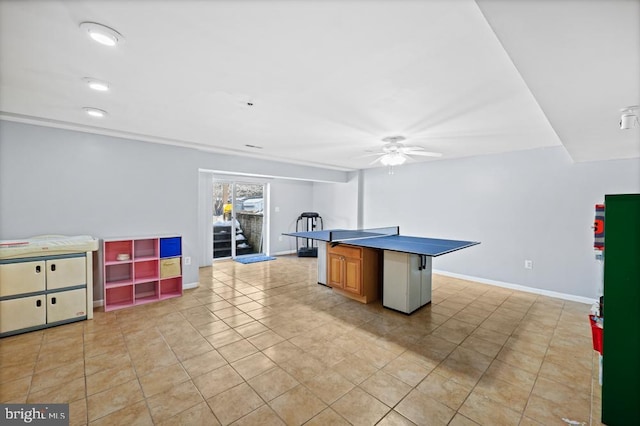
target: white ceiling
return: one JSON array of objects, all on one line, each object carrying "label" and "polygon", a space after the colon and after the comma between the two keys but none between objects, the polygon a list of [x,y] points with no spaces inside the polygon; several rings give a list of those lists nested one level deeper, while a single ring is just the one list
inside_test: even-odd
[{"label": "white ceiling", "polygon": [[[563,145],[575,162],[640,157],[640,129],[618,130],[619,108],[640,104],[640,0],[478,0],[453,0],[217,1],[110,1],[0,0],[0,118],[96,133],[345,170],[371,167],[367,151],[380,149],[386,136],[404,135],[409,143],[442,153],[444,159]],[[127,41],[115,49],[97,45],[78,29],[82,21],[100,22],[119,31]],[[107,80],[113,89],[108,93],[93,92],[84,85],[84,76]],[[85,105],[104,109],[110,114],[104,119],[89,118],[82,109]],[[440,161],[421,156],[417,161]]]}]

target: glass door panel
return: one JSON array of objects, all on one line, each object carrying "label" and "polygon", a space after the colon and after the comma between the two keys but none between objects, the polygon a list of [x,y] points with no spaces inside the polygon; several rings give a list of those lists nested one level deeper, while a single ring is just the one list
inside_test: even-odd
[{"label": "glass door panel", "polygon": [[214,181],[213,188],[213,259],[223,258],[227,258],[235,256],[235,225],[233,219],[233,183]]},{"label": "glass door panel", "polygon": [[235,237],[236,241],[235,249],[236,251],[236,256],[261,254],[264,253],[264,211],[265,204],[263,184],[252,183],[234,182],[234,197],[233,210],[237,225]]},{"label": "glass door panel", "polygon": [[261,254],[265,252],[264,242],[265,238],[265,185],[260,183],[214,181],[213,188],[213,259],[228,258],[233,258],[237,256]]}]

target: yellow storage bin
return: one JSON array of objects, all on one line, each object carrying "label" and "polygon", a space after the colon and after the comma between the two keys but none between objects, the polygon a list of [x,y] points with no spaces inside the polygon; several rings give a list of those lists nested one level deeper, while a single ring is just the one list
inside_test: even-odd
[{"label": "yellow storage bin", "polygon": [[180,258],[179,257],[175,258],[161,259],[160,272],[160,278],[166,278],[173,277],[181,275],[180,262]]}]

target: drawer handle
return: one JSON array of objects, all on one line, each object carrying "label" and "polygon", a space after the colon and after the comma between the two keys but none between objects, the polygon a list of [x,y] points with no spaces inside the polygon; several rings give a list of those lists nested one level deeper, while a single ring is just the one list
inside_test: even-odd
[{"label": "drawer handle", "polygon": [[52,297],[51,299],[51,303],[52,305],[56,304],[56,297]]},{"label": "drawer handle", "polygon": [[36,307],[40,307],[42,306],[42,302],[39,298],[37,301],[36,299]]},{"label": "drawer handle", "polygon": [[51,266],[51,270],[53,273],[56,269],[56,266],[57,265],[53,264]]},{"label": "drawer handle", "polygon": [[39,264],[35,269],[36,273],[40,273],[41,271],[41,267]]}]

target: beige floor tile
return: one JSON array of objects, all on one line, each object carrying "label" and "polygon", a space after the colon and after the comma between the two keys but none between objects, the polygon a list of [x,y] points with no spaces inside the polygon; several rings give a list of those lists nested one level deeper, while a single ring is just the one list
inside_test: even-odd
[{"label": "beige floor tile", "polygon": [[27,403],[68,403],[85,397],[86,393],[85,378],[78,378],[57,386],[47,388],[34,392],[30,392],[27,398]]},{"label": "beige floor tile", "polygon": [[190,380],[181,384],[177,385],[162,393],[157,394],[151,397],[147,398],[147,403],[151,413],[154,423],[158,423],[174,416],[203,402],[203,398],[198,390]]},{"label": "beige floor tile", "polygon": [[244,338],[241,335],[227,325],[228,329],[227,329],[205,337],[211,344],[215,349],[228,345],[234,342],[240,341]]},{"label": "beige floor tile", "polygon": [[590,405],[588,401],[579,399],[569,404],[560,403],[543,398],[534,394],[529,399],[524,415],[544,425],[559,424],[564,418],[579,422],[583,422],[588,425],[590,421]]},{"label": "beige floor tile", "polygon": [[130,381],[137,378],[136,372],[130,362],[126,362],[123,366],[118,366],[105,370],[103,370],[95,374],[86,376],[87,395],[91,395],[109,389],[113,387]]},{"label": "beige floor tile", "polygon": [[522,388],[528,391],[532,389],[536,379],[536,375],[520,368],[511,365],[495,359],[485,373],[486,375],[494,377]]},{"label": "beige floor tile", "polygon": [[158,424],[162,426],[219,426],[220,424],[206,402],[201,402],[193,407],[182,412]]},{"label": "beige floor tile", "polygon": [[289,359],[286,363],[279,363],[280,367],[282,368],[298,380],[302,382],[306,381],[323,372],[328,367],[325,363],[306,353],[301,354],[303,355]]},{"label": "beige floor tile", "polygon": [[355,385],[338,373],[332,370],[328,370],[303,383],[307,388],[327,404],[331,404],[351,390]]},{"label": "beige floor tile", "polygon": [[361,360],[354,357],[352,358],[347,358],[332,366],[331,368],[356,385],[364,381],[379,369],[370,363]]},{"label": "beige floor tile", "polygon": [[267,402],[288,391],[297,386],[299,382],[285,371],[279,367],[276,367],[249,380],[248,379],[248,384]]},{"label": "beige floor tile", "polygon": [[360,388],[356,387],[337,401],[331,406],[335,411],[351,423],[355,425],[375,424],[389,412],[390,408],[386,405]]},{"label": "beige floor tile", "polygon": [[207,400],[207,402],[215,415],[223,425],[229,424],[252,412],[265,403],[246,383],[242,383],[221,393]]},{"label": "beige floor tile", "polygon": [[87,398],[88,414],[89,421],[95,420],[122,409],[137,402],[142,401],[144,397],[137,378],[128,382],[118,385],[96,394],[92,395]]},{"label": "beige floor tile", "polygon": [[259,350],[248,341],[243,339],[236,342],[217,348],[218,352],[227,360],[227,362],[231,363],[255,353]]},{"label": "beige floor tile", "polygon": [[499,353],[502,348],[502,345],[482,338],[476,335],[472,334],[463,341],[460,346],[464,348],[470,349],[480,353],[486,356],[493,358]]},{"label": "beige floor tile", "polygon": [[147,375],[139,377],[139,380],[144,394],[146,398],[165,391],[190,379],[190,377],[184,369],[181,364],[174,364],[170,366],[162,369],[159,369]]},{"label": "beige floor tile", "polygon": [[245,338],[248,338],[264,332],[269,331],[269,329],[258,321],[252,320],[250,322],[237,326],[233,329]]},{"label": "beige floor tile", "polygon": [[413,426],[416,424],[401,415],[396,411],[392,409],[376,426]]},{"label": "beige floor tile", "polygon": [[7,403],[22,404],[26,403],[32,379],[32,377],[28,376],[10,382],[6,382],[0,385],[0,403]]},{"label": "beige floor tile", "polygon": [[524,411],[530,392],[519,387],[491,376],[485,375],[478,383],[472,392],[481,396],[489,398],[493,401],[520,413]]},{"label": "beige floor tile", "polygon": [[494,401],[477,393],[472,392],[462,405],[458,412],[468,418],[480,424],[495,425],[505,425],[505,426],[518,424],[522,416],[517,412],[501,405]]},{"label": "beige floor tile", "polygon": [[[472,420],[458,413],[453,417],[453,418],[449,424],[449,426],[476,426],[479,424]],[[524,426],[522,422],[518,425],[520,426]]]},{"label": "beige floor tile", "polygon": [[285,424],[271,408],[266,405],[262,405],[262,406],[231,424],[234,426],[284,426]]},{"label": "beige floor tile", "polygon": [[421,425],[427,424],[442,425],[446,425],[452,418],[455,413],[452,409],[419,391],[413,390],[395,407],[395,411],[416,424]]},{"label": "beige floor tile", "polygon": [[383,369],[383,371],[401,380],[405,383],[411,386],[415,386],[427,376],[432,369],[411,361],[405,358],[396,358],[387,364]]},{"label": "beige floor tile", "polygon": [[258,352],[241,359],[230,364],[246,381],[277,366],[276,364],[263,354]]},{"label": "beige floor tile", "polygon": [[87,425],[88,423],[87,401],[86,398],[83,398],[69,403],[69,426],[76,426]]},{"label": "beige floor tile", "polygon": [[303,386],[299,385],[269,402],[270,406],[287,425],[301,425],[325,409],[328,406],[324,403],[310,391]]},{"label": "beige floor tile", "polygon": [[242,378],[230,365],[226,365],[206,373],[193,379],[195,385],[206,400],[222,392],[243,382]]},{"label": "beige floor tile", "polygon": [[395,377],[388,374],[383,370],[380,370],[359,385],[361,389],[362,389],[388,406],[391,407],[395,406],[401,399],[411,391],[412,387]]},{"label": "beige floor tile", "polygon": [[538,355],[532,355],[505,347],[504,347],[497,356],[496,359],[525,370],[533,374],[537,374],[540,370],[542,363],[543,357]]},{"label": "beige floor tile", "polygon": [[419,384],[416,388],[419,391],[445,405],[452,409],[457,410],[462,404],[469,394],[472,388],[471,386],[466,386],[444,376],[435,373],[432,373]]},{"label": "beige floor tile", "polygon": [[91,426],[130,425],[137,425],[141,426],[146,425],[154,425],[145,401],[140,401],[140,402],[130,405],[117,411],[113,412],[90,423]]},{"label": "beige floor tile", "polygon": [[210,350],[210,351],[203,353],[182,362],[182,365],[189,375],[193,378],[197,377],[203,374],[223,366],[227,364],[227,361],[215,350]]},{"label": "beige floor tile", "polygon": [[306,426],[348,426],[351,424],[331,408],[327,408],[315,416],[304,425]]},{"label": "beige floor tile", "polygon": [[283,338],[272,331],[267,329],[268,330],[253,335],[247,338],[250,342],[260,350],[263,350],[285,340]]}]

